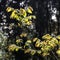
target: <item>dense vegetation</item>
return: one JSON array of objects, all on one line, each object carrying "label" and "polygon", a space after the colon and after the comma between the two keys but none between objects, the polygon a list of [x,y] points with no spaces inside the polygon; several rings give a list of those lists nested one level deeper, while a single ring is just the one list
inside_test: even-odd
[{"label": "dense vegetation", "polygon": [[[60,58],[60,37],[59,32],[60,34],[60,30],[59,26],[60,28],[59,21],[59,17],[58,15],[60,14],[54,14],[57,16],[58,20],[58,22],[55,22],[49,19],[52,15],[54,13],[50,11],[52,10],[48,10],[51,8],[51,5],[54,11],[54,7],[59,9],[58,4],[53,4],[53,6],[50,0],[49,3],[47,0],[46,2],[42,3],[44,1],[39,1],[40,2],[36,1],[35,0],[36,9],[33,3],[34,1],[27,0],[26,2],[25,0],[23,1],[9,0],[7,1],[3,1],[0,3],[1,7],[0,14],[1,19],[0,20],[0,47],[1,45],[0,49],[1,47],[0,52],[0,59],[3,60],[1,59],[10,60],[19,60],[17,59],[26,60],[52,60],[50,59],[55,60],[59,60]],[[51,4],[49,7],[47,7],[47,1],[48,2],[48,4]],[[55,3],[58,3],[56,0]],[[40,7],[39,8],[40,4],[42,6]],[[38,3],[39,5],[40,3],[39,7],[38,5]],[[47,18],[47,22],[46,20]]]}]

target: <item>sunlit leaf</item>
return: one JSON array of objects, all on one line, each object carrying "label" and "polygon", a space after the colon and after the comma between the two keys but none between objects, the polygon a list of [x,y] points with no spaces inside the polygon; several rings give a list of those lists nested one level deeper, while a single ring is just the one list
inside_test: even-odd
[{"label": "sunlit leaf", "polygon": [[16,48],[15,51],[18,51],[20,49]]},{"label": "sunlit leaf", "polygon": [[36,19],[36,16],[32,16],[33,19]]},{"label": "sunlit leaf", "polygon": [[56,52],[56,54],[60,56],[60,50],[59,48]]},{"label": "sunlit leaf", "polygon": [[32,43],[32,41],[31,40],[27,40],[27,43]]},{"label": "sunlit leaf", "polygon": [[14,17],[16,20],[20,20],[18,15],[16,13]]},{"label": "sunlit leaf", "polygon": [[37,53],[40,54],[41,54],[41,50],[37,50]]},{"label": "sunlit leaf", "polygon": [[35,38],[34,37],[33,42],[36,42],[38,39],[39,38]]},{"label": "sunlit leaf", "polygon": [[32,21],[28,21],[26,24],[27,26],[28,24],[28,26],[32,24]]},{"label": "sunlit leaf", "polygon": [[49,40],[52,38],[49,34],[45,34],[47,35],[42,36],[42,39]]},{"label": "sunlit leaf", "polygon": [[58,40],[55,38],[50,39],[53,40],[51,41],[55,43],[58,44]]},{"label": "sunlit leaf", "polygon": [[35,44],[35,47],[40,47],[40,40],[37,40]]},{"label": "sunlit leaf", "polygon": [[16,42],[17,44],[22,42],[22,39],[17,39]]},{"label": "sunlit leaf", "polygon": [[27,9],[27,12],[31,14],[32,14],[33,9],[30,5]]},{"label": "sunlit leaf", "polygon": [[13,8],[9,7],[5,10],[8,12],[14,11],[13,10]]},{"label": "sunlit leaf", "polygon": [[36,50],[31,50],[31,55],[34,55],[36,52]]},{"label": "sunlit leaf", "polygon": [[15,18],[16,16],[15,15],[16,11],[14,10],[10,16],[10,18]]},{"label": "sunlit leaf", "polygon": [[49,55],[49,53],[47,52],[43,52],[45,53],[42,53],[43,58],[44,57]]},{"label": "sunlit leaf", "polygon": [[27,19],[29,18],[26,18],[24,20],[26,24],[29,20]]},{"label": "sunlit leaf", "polygon": [[26,11],[22,8],[20,8],[20,15],[23,15],[21,16],[26,17],[27,15]]},{"label": "sunlit leaf", "polygon": [[8,50],[10,51],[14,51],[16,47],[16,45],[15,44],[11,44],[11,46],[10,44]]},{"label": "sunlit leaf", "polygon": [[28,49],[23,52],[25,53],[30,53],[31,49]]},{"label": "sunlit leaf", "polygon": [[57,36],[55,37],[60,40],[60,35],[59,35]]},{"label": "sunlit leaf", "polygon": [[24,33],[20,34],[20,37],[26,37],[27,35],[27,33],[22,32]]}]

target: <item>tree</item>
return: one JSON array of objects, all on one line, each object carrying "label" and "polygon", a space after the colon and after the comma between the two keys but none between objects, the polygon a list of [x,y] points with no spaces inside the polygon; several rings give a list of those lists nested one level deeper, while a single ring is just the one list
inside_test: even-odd
[{"label": "tree", "polygon": [[[8,51],[11,52],[16,51],[16,52],[20,50],[24,51],[25,54],[29,54],[31,56],[35,56],[33,55],[38,54],[37,57],[39,55],[44,57],[44,60],[46,57],[46,60],[48,55],[49,57],[51,53],[55,56],[53,57],[57,59],[54,54],[54,50],[53,52],[54,48],[57,55],[58,54],[59,57],[60,53],[59,55],[60,48],[59,47],[60,39],[60,35],[56,36],[52,36],[48,34],[47,34],[43,36],[42,35],[42,40],[39,39],[35,29],[34,23],[34,19],[36,19],[36,16],[32,15],[33,8],[30,6],[29,5],[26,9],[20,8],[21,9],[16,9],[9,7],[5,10],[9,13],[11,13],[10,18],[14,20],[16,20],[16,22],[14,26],[17,27],[19,26],[22,30],[22,32],[18,35],[17,35],[15,40],[12,45],[12,43],[10,43],[10,45],[8,47]],[[57,47],[58,45],[58,50],[56,49]]]}]

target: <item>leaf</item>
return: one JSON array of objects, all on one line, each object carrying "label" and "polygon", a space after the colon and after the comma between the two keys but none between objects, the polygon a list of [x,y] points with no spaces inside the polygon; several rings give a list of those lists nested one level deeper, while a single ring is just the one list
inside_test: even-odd
[{"label": "leaf", "polygon": [[36,42],[38,39],[39,38],[35,38],[34,37],[33,42]]},{"label": "leaf", "polygon": [[35,46],[36,47],[40,47],[40,43],[36,43]]},{"label": "leaf", "polygon": [[14,17],[14,18],[19,21],[20,20],[18,15],[16,13]]},{"label": "leaf", "polygon": [[31,18],[36,19],[36,16],[32,15],[26,17],[30,20],[31,20],[33,19]]},{"label": "leaf", "polygon": [[15,44],[11,44],[11,46],[10,44],[8,50],[10,51],[14,51],[16,47],[16,45]]},{"label": "leaf", "polygon": [[30,53],[31,49],[28,49],[23,52],[25,53]]},{"label": "leaf", "polygon": [[27,9],[27,12],[31,14],[32,14],[33,9],[30,5]]},{"label": "leaf", "polygon": [[36,16],[32,16],[33,19],[36,19]]},{"label": "leaf", "polygon": [[5,10],[8,12],[14,11],[13,10],[13,8],[9,7]]},{"label": "leaf", "polygon": [[28,21],[26,24],[27,26],[28,24],[28,26],[32,24],[32,21]]},{"label": "leaf", "polygon": [[25,23],[29,21],[28,18],[26,18],[24,19]]},{"label": "leaf", "polygon": [[20,15],[23,15],[21,16],[26,17],[27,15],[26,11],[22,8],[20,8]]},{"label": "leaf", "polygon": [[18,43],[22,43],[22,39],[17,39],[16,41],[17,45]]},{"label": "leaf", "polygon": [[59,35],[55,37],[58,38],[56,39],[60,40],[60,35]]},{"label": "leaf", "polygon": [[40,54],[41,54],[41,50],[37,50],[37,53]]},{"label": "leaf", "polygon": [[28,16],[28,20],[29,18],[31,21],[32,17],[33,16]]},{"label": "leaf", "polygon": [[49,55],[49,53],[47,52],[43,52],[42,55],[44,57]]},{"label": "leaf", "polygon": [[27,43],[32,43],[32,41],[31,40],[27,40]]},{"label": "leaf", "polygon": [[12,17],[12,19],[16,17],[15,15],[16,11],[14,10],[10,16],[11,19]]},{"label": "leaf", "polygon": [[34,55],[36,52],[36,50],[31,50],[31,55]]},{"label": "leaf", "polygon": [[27,33],[24,32],[20,34],[20,37],[27,37]]},{"label": "leaf", "polygon": [[59,48],[56,52],[56,55],[57,53],[60,57],[60,50]]},{"label": "leaf", "polygon": [[51,41],[56,44],[58,44],[58,40],[56,38],[52,38]]},{"label": "leaf", "polygon": [[42,36],[42,39],[49,40],[52,38],[49,34],[45,34],[47,35]]},{"label": "leaf", "polygon": [[15,51],[18,51],[19,49],[20,48],[16,48]]}]

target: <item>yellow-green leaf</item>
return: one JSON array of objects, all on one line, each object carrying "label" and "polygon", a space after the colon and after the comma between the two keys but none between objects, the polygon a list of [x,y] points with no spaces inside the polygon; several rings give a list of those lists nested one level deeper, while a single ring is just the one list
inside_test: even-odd
[{"label": "yellow-green leaf", "polygon": [[57,36],[55,37],[60,40],[60,35],[59,35]]},{"label": "yellow-green leaf", "polygon": [[32,14],[33,9],[30,5],[27,9],[27,12],[31,14]]},{"label": "yellow-green leaf", "polygon": [[20,8],[20,15],[23,15],[21,16],[26,17],[27,15],[26,11],[22,8]]},{"label": "yellow-green leaf", "polygon": [[13,10],[13,8],[9,7],[5,10],[8,12],[14,11]]}]

